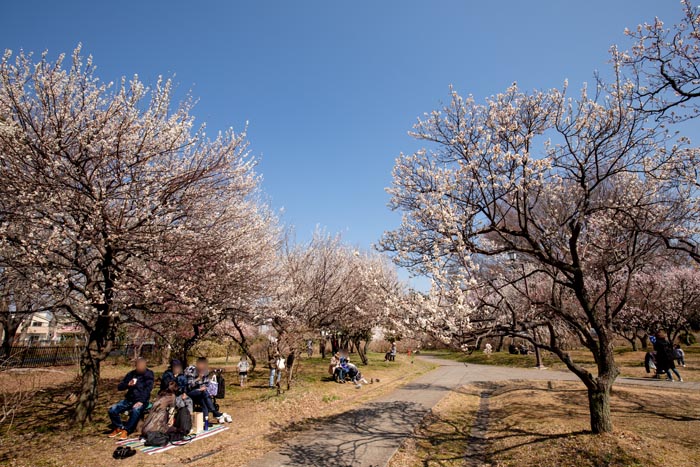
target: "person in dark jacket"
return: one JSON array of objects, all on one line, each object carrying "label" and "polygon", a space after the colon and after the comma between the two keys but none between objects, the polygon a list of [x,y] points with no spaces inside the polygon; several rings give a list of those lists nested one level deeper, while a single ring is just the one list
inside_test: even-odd
[{"label": "person in dark jacket", "polygon": [[653,345],[656,352],[656,365],[659,373],[665,373],[667,376],[669,381],[673,381],[672,372],[676,375],[679,381],[683,381],[675,366],[672,344],[667,340],[665,332],[661,331],[656,333],[656,338]]},{"label": "person in dark jacket", "polygon": [[178,395],[185,393],[187,389],[187,378],[184,376],[182,363],[176,359],[171,361],[171,366],[162,374],[161,380],[160,391],[167,391],[170,387],[170,382],[173,381],[178,385],[174,394]]},{"label": "person in dark jacket", "polygon": [[[110,419],[115,428],[109,436],[121,439],[126,439],[130,433],[134,431],[139,420],[148,403],[154,384],[154,375],[152,371],[147,368],[147,361],[143,358],[138,358],[135,365],[135,369],[129,372],[117,386],[118,391],[127,391],[124,399],[111,406],[108,411]],[[129,412],[129,418],[125,425],[121,418],[122,412]]]}]

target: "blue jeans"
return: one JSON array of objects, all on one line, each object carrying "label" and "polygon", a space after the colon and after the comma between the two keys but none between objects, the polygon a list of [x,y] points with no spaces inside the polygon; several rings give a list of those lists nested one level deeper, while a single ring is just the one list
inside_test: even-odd
[{"label": "blue jeans", "polygon": [[[111,421],[115,428],[123,429],[130,433],[134,431],[139,420],[145,408],[145,404],[143,404],[137,408],[134,407],[135,402],[125,400],[121,400],[110,407],[108,413]],[[126,424],[124,424],[121,418],[121,414],[126,411],[130,412],[129,418]]]},{"label": "blue jeans", "polygon": [[673,380],[671,373],[672,372],[677,376],[678,380],[681,380],[682,379],[679,373],[676,368],[673,368],[665,370],[665,374],[666,374],[669,380]]},{"label": "blue jeans", "polygon": [[[282,370],[277,370],[273,368],[270,369],[269,387],[271,388],[275,386],[280,383],[282,374]],[[276,378],[276,383],[275,381]]]},{"label": "blue jeans", "polygon": [[190,397],[194,403],[199,403],[201,407],[204,420],[207,420],[209,412],[213,413],[216,418],[222,414],[216,411],[211,398],[207,391],[198,390],[193,390],[187,393],[188,397]]}]

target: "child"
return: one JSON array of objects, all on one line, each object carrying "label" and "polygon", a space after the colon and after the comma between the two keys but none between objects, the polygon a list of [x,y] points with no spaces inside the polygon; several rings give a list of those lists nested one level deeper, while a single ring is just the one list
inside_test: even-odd
[{"label": "child", "polygon": [[683,367],[685,367],[684,352],[679,344],[676,344],[674,348],[674,358],[676,359],[677,363]]},{"label": "child", "polygon": [[249,367],[249,363],[246,355],[244,353],[241,357],[239,362],[237,366],[239,373],[240,387],[243,388],[247,380],[248,373]]}]

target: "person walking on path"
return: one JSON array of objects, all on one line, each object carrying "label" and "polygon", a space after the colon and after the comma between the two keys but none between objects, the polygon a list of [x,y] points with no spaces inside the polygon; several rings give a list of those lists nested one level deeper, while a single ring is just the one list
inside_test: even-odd
[{"label": "person walking on path", "polygon": [[678,365],[684,367],[686,366],[684,356],[685,358],[685,354],[683,350],[679,344],[676,344],[674,348],[674,357]]},{"label": "person walking on path", "polygon": [[658,331],[655,336],[654,349],[656,352],[656,365],[659,372],[667,375],[669,381],[674,381],[671,372],[672,372],[677,376],[678,380],[682,382],[683,380],[680,375],[675,366],[674,359],[673,348],[671,344],[667,339],[665,331]]}]

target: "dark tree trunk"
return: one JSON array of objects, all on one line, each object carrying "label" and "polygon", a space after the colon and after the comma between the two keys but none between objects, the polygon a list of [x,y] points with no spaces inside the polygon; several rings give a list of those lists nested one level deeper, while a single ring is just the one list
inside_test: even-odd
[{"label": "dark tree trunk", "polygon": [[606,333],[600,332],[598,338],[597,346],[593,351],[597,353],[596,357],[598,374],[594,379],[589,373],[588,381],[584,380],[588,390],[588,395],[591,427],[591,431],[596,434],[613,432],[613,426],[610,408],[610,397],[612,386],[619,372],[614,360],[614,350],[612,334],[608,335]]},{"label": "dark tree trunk", "polygon": [[359,344],[361,344],[360,338],[355,338],[352,343],[356,350],[360,358],[363,365],[367,365],[368,364],[368,360],[365,352],[363,347]]},{"label": "dark tree trunk", "polygon": [[94,359],[88,346],[81,355],[80,363],[81,379],[81,386],[79,398],[73,414],[73,422],[82,426],[89,420],[97,402],[98,396],[98,386],[100,374],[100,360]]},{"label": "dark tree trunk", "polygon": [[501,335],[499,339],[498,343],[496,347],[495,352],[501,352],[503,347],[504,343],[505,336]]},{"label": "dark tree trunk", "polygon": [[590,415],[591,432],[598,434],[603,433],[608,433],[613,431],[613,427],[610,409],[610,387],[605,384],[588,388],[588,396]]},{"label": "dark tree trunk", "polygon": [[2,350],[2,355],[6,358],[10,356],[11,350],[15,335],[20,325],[20,322],[9,317],[8,320],[3,320],[2,327],[3,331]]},{"label": "dark tree trunk", "polygon": [[298,352],[294,349],[288,356],[286,362],[287,366],[286,385],[287,390],[290,390],[292,380],[294,376],[296,370],[298,358]]},{"label": "dark tree trunk", "polygon": [[642,349],[646,351],[648,348],[648,335],[645,334],[644,336],[640,337],[641,347]]}]

